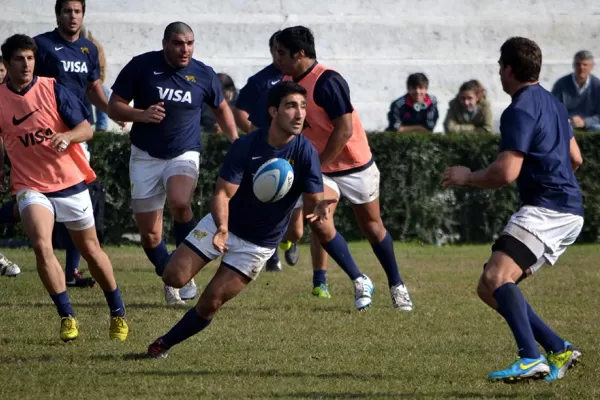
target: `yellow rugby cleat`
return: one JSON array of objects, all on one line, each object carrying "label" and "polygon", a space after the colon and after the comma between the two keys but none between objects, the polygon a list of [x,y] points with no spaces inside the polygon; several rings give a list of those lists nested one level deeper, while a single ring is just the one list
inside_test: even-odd
[{"label": "yellow rugby cleat", "polygon": [[129,330],[128,325],[125,318],[121,316],[114,316],[116,317],[111,317],[109,335],[110,339],[114,340],[118,340],[125,341],[128,335]]},{"label": "yellow rugby cleat", "polygon": [[77,339],[79,333],[77,320],[73,317],[62,317],[61,320],[60,335],[60,339],[65,342],[71,341]]}]

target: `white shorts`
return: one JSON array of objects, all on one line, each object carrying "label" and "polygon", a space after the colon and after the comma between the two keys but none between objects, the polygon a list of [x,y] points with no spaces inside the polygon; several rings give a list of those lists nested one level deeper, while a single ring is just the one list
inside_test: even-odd
[{"label": "white shorts", "polygon": [[129,168],[130,174],[132,206],[135,212],[148,212],[162,209],[165,205],[167,182],[170,177],[178,175],[188,176],[197,181],[199,175],[200,153],[196,151],[189,151],[175,158],[166,160],[152,157],[146,152],[132,145]]},{"label": "white shorts", "polygon": [[[361,171],[339,176],[332,176],[323,175],[323,183],[336,192],[339,199],[343,195],[351,204],[356,205],[369,203],[379,198],[380,172],[374,161],[369,167]],[[296,204],[294,208],[299,208],[303,206],[302,196]]]},{"label": "white shorts", "polygon": [[[274,253],[276,249],[258,246],[238,237],[229,231],[228,239],[226,245],[230,250],[223,255],[222,262],[235,269],[244,276],[252,280],[258,276],[266,262]],[[222,255],[214,247],[212,241],[217,228],[214,222],[212,215],[210,213],[205,216],[185,239],[186,245],[198,253],[198,255],[206,261],[214,260]]]},{"label": "white shorts", "polygon": [[34,204],[46,207],[55,217],[56,222],[64,223],[67,229],[76,231],[85,230],[95,225],[95,223],[91,199],[87,189],[77,194],[67,197],[48,197],[43,194],[33,190],[23,189],[17,193],[16,199],[17,199],[18,208],[20,215],[29,206]]},{"label": "white shorts", "polygon": [[[567,247],[575,242],[582,229],[584,221],[583,217],[577,215],[559,212],[536,206],[524,206],[519,211],[512,215],[503,232],[514,237],[528,246],[538,260],[530,269],[532,274],[546,264],[554,265],[562,254],[566,251]],[[541,242],[541,247],[535,244]]]}]

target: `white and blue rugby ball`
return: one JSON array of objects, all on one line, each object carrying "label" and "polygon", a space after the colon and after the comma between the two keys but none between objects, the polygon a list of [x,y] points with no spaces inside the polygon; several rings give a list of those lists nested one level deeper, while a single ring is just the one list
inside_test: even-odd
[{"label": "white and blue rugby ball", "polygon": [[294,172],[290,163],[286,160],[279,158],[273,158],[262,164],[253,177],[253,191],[255,195],[260,201],[268,203],[279,201],[288,193],[292,186],[294,179]]}]

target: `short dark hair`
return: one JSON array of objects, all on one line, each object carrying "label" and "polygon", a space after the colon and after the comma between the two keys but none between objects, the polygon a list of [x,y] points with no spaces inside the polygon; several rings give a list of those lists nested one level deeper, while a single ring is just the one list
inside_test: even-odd
[{"label": "short dark hair", "polygon": [[60,15],[62,8],[64,4],[70,1],[78,1],[82,6],[82,12],[85,16],[86,6],[86,1],[84,0],[56,0],[55,7],[55,14],[56,16]]},{"label": "short dark hair", "polygon": [[221,83],[222,89],[225,90],[229,90],[236,91],[235,83],[234,82],[232,78],[228,74],[224,73],[217,73],[218,77]]},{"label": "short dark hair", "polygon": [[303,87],[296,83],[291,81],[283,81],[274,86],[269,90],[268,95],[268,107],[274,107],[278,108],[281,103],[282,99],[289,95],[294,94],[300,94],[306,96],[308,91]]},{"label": "short dark hair", "polygon": [[274,33],[273,33],[269,39],[269,49],[271,49],[274,47],[276,39],[279,33],[281,33],[281,31],[279,30]]},{"label": "short dark hair", "polygon": [[504,68],[510,66],[517,81],[524,83],[535,82],[539,80],[542,63],[542,52],[539,46],[533,41],[529,39],[521,37],[513,37],[505,41],[500,50],[500,60]]},{"label": "short dark hair", "polygon": [[307,28],[303,26],[293,26],[295,27],[290,27],[283,30],[277,35],[277,42],[290,51],[291,56],[297,53],[301,50],[304,50],[305,56],[312,59],[316,59],[316,53],[313,33]]},{"label": "short dark hair", "polygon": [[1,47],[2,56],[9,64],[13,56],[18,50],[32,50],[35,55],[37,50],[37,46],[35,40],[27,35],[21,34],[16,34],[6,39],[6,40]]},{"label": "short dark hair", "polygon": [[168,24],[164,31],[163,39],[169,41],[174,34],[186,34],[193,33],[192,28],[187,24],[183,22],[178,21]]},{"label": "short dark hair", "polygon": [[408,76],[406,83],[407,88],[414,88],[421,87],[428,88],[429,84],[429,81],[426,75],[422,73],[413,73]]}]

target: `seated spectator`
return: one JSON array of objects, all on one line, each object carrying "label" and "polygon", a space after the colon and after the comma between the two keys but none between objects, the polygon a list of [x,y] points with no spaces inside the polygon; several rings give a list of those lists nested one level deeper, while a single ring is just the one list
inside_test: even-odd
[{"label": "seated spectator", "polygon": [[594,61],[592,53],[588,51],[580,51],[575,54],[573,64],[574,73],[565,76],[559,79],[553,87],[552,92],[567,108],[573,128],[588,131],[600,131],[600,79],[591,74],[594,65]]},{"label": "seated spectator", "polygon": [[437,106],[437,100],[434,96],[427,93],[429,82],[427,77],[422,73],[414,73],[409,76],[406,83],[408,93],[391,103],[388,119],[389,124],[387,130],[396,132],[427,131],[432,132],[436,124],[439,117]]},{"label": "seated spectator", "polygon": [[[224,98],[228,103],[231,109],[234,109],[238,94],[238,91],[232,78],[228,75],[224,73],[218,73],[219,80],[220,80]],[[222,131],[211,108],[209,107],[203,107],[201,115],[201,123],[204,132],[221,134]]]},{"label": "seated spectator", "polygon": [[7,71],[5,66],[3,60],[2,56],[0,56],[0,84],[4,83],[4,80],[7,74]]},{"label": "seated spectator", "polygon": [[445,133],[462,133],[466,132],[485,133],[491,133],[493,128],[493,120],[491,104],[486,98],[485,90],[477,80],[471,80],[462,84],[456,97],[449,102],[449,108],[444,123]]}]

